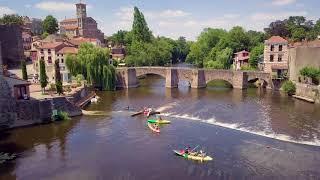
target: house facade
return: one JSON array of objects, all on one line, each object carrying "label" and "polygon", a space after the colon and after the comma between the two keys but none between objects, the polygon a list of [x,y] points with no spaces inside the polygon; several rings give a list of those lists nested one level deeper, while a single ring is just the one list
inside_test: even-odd
[{"label": "house facade", "polygon": [[45,43],[41,44],[38,48],[37,55],[38,59],[34,65],[35,70],[39,73],[40,71],[40,67],[39,63],[42,59],[45,63],[46,69],[46,73],[48,77],[48,81],[53,83],[54,81],[55,83],[55,70],[54,68],[55,60],[59,60],[60,70],[61,68],[61,73],[63,77],[62,81],[66,83],[66,82],[70,82],[71,78],[68,70],[65,65],[65,58],[68,53],[72,54],[77,53],[77,51],[74,45],[70,43],[66,42],[52,42],[48,43]]},{"label": "house facade", "polygon": [[71,38],[73,37],[77,37],[81,36],[87,38],[93,38],[98,39],[101,41],[99,42],[104,42],[104,33],[103,33],[99,30],[97,26],[97,22],[91,17],[87,17],[86,6],[86,4],[82,3],[77,3],[76,6],[76,18],[66,19],[60,22],[60,33],[66,35]]},{"label": "house facade", "polygon": [[288,60],[289,56],[288,51],[289,48],[287,40],[279,36],[274,36],[269,39],[265,41],[264,54],[263,67],[263,71],[267,72],[272,74],[273,78],[280,78],[284,76],[288,73]]},{"label": "house facade", "polygon": [[249,64],[250,53],[247,51],[243,50],[243,51],[238,52],[234,54],[234,69],[237,70],[241,70],[241,67],[244,66],[248,66]]}]

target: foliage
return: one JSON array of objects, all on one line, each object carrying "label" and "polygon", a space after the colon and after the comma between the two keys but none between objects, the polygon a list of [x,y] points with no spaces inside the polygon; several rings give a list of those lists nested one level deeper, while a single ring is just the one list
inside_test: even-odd
[{"label": "foliage", "polygon": [[75,79],[77,83],[78,86],[81,86],[82,82],[84,79],[84,78],[82,74],[79,74],[76,76],[72,78]]},{"label": "foliage", "polygon": [[219,69],[229,69],[232,63],[231,59],[233,54],[234,53],[241,50],[248,50],[253,47],[256,46],[264,40],[264,36],[263,33],[254,31],[247,32],[241,27],[237,26],[233,28],[228,32],[222,29],[217,29],[207,28],[201,33],[196,42],[191,45],[189,54],[188,55],[186,61],[190,63],[194,64],[198,67],[203,67]]},{"label": "foliage", "polygon": [[109,65],[109,55],[110,53],[108,49],[97,47],[89,43],[85,43],[80,45],[80,47],[77,56],[73,55],[67,55],[66,60],[66,65],[70,71],[72,75],[82,74],[89,84],[100,87],[103,90],[115,90],[115,83],[116,79],[115,72],[115,68],[111,65]]},{"label": "foliage", "polygon": [[287,94],[291,96],[292,95],[294,95],[296,91],[296,87],[294,83],[291,81],[285,81],[282,86],[283,91],[287,93]]},{"label": "foliage", "polygon": [[42,23],[42,25],[44,32],[46,32],[50,34],[54,34],[55,33],[59,30],[58,26],[58,22],[56,18],[55,18],[51,15],[50,15],[46,16],[46,17]]},{"label": "foliage", "polygon": [[255,67],[253,67],[249,65],[243,65],[242,67],[241,65],[241,70],[246,71],[254,71],[258,69]]},{"label": "foliage", "polygon": [[44,60],[41,60],[39,61],[40,65],[40,82],[42,90],[42,92],[43,94],[46,86],[47,86],[48,82],[46,72],[45,64]]},{"label": "foliage", "polygon": [[56,84],[52,83],[50,83],[49,87],[49,91],[56,91]]},{"label": "foliage", "polygon": [[151,42],[152,38],[152,33],[149,29],[144,17],[143,13],[139,11],[140,10],[136,7],[134,7],[134,15],[133,13],[134,20],[133,18],[132,33],[133,39],[134,41],[143,42]]},{"label": "foliage", "polygon": [[45,39],[49,34],[50,33],[45,32],[41,35],[41,39]]},{"label": "foliage", "polygon": [[307,77],[314,78],[318,78],[320,75],[320,69],[313,67],[305,67],[300,70],[300,75]]},{"label": "foliage", "polygon": [[57,114],[56,115],[52,115],[52,120],[55,121],[60,121],[68,120],[72,119],[70,118],[68,113],[64,111],[57,111]]},{"label": "foliage", "polygon": [[25,80],[28,80],[27,71],[26,65],[26,61],[24,60],[22,60],[21,63],[22,74],[22,78]]},{"label": "foliage", "polygon": [[24,21],[23,23],[23,19],[22,16],[20,16],[16,14],[9,14],[11,15],[6,14],[1,18],[0,19],[0,24],[4,24],[8,25],[15,24],[19,25],[23,25]]},{"label": "foliage", "polygon": [[118,32],[114,34],[110,37],[109,36],[109,40],[110,40],[117,45],[123,45],[127,44],[126,37],[128,33],[128,31],[120,30]]},{"label": "foliage", "polygon": [[259,61],[260,56],[263,55],[264,51],[264,45],[263,43],[259,43],[257,46],[253,47],[253,48],[250,53],[250,56],[249,61],[250,67],[255,68],[257,68]]},{"label": "foliage", "polygon": [[318,37],[316,36],[320,34],[320,24],[319,20],[318,20],[315,25],[312,20],[307,20],[305,17],[301,16],[291,16],[287,19],[281,20],[274,21],[276,22],[271,22],[268,28],[265,28],[265,32],[266,32],[268,36],[280,36],[291,40],[295,42],[297,41],[301,41],[305,39],[309,40],[313,40],[317,38]]},{"label": "foliage", "polygon": [[63,94],[63,88],[61,78],[60,68],[59,64],[59,60],[56,60],[55,63],[55,80],[56,90],[59,95],[62,94]]}]

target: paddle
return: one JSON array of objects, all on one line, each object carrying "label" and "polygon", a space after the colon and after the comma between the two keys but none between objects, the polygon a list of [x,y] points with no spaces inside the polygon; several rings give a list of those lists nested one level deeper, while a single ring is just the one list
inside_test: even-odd
[{"label": "paddle", "polygon": [[198,144],[197,146],[190,151],[190,153],[197,149],[199,146]]}]

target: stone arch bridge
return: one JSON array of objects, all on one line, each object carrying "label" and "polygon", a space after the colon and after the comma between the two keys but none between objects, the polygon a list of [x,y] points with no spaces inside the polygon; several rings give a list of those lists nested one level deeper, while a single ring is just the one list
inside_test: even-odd
[{"label": "stone arch bridge", "polygon": [[234,88],[241,89],[246,89],[249,81],[254,81],[258,80],[263,83],[264,86],[268,88],[272,88],[272,83],[271,74],[267,73],[255,71],[238,71],[226,70],[204,69],[190,68],[168,67],[128,67],[124,68],[116,68],[117,76],[117,88],[129,88],[138,87],[139,85],[138,77],[149,74],[154,74],[159,75],[166,79],[166,88],[177,88],[180,80],[184,80],[189,82],[192,88],[202,88],[206,87],[207,83],[213,80],[223,80],[229,82]]}]

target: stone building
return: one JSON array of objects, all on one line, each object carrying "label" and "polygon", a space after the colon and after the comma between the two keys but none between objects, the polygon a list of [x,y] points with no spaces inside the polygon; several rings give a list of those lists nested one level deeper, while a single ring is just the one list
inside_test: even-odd
[{"label": "stone building", "polygon": [[125,48],[121,47],[113,47],[115,48],[111,48],[111,53],[112,59],[119,61],[124,59],[126,54],[125,52]]},{"label": "stone building", "polygon": [[243,50],[243,51],[238,52],[234,54],[234,69],[237,70],[241,70],[241,67],[244,66],[248,66],[249,64],[250,53],[247,51]]},{"label": "stone building", "polygon": [[32,40],[32,38],[31,33],[24,31],[22,32],[23,48],[25,51],[31,50]]},{"label": "stone building", "polygon": [[285,39],[279,36],[272,36],[271,38],[265,41],[264,56],[263,67],[263,71],[270,73],[272,73],[274,79],[275,78],[280,78],[285,75],[288,71],[288,41]]},{"label": "stone building", "polygon": [[290,80],[298,82],[299,80],[299,72],[302,68],[307,67],[311,67],[320,68],[320,40],[314,40],[316,41],[306,42],[301,42],[293,44],[289,49],[289,78]]},{"label": "stone building", "polygon": [[43,32],[42,24],[42,20],[40,19],[34,18],[30,18],[27,16],[25,16],[23,17],[24,27],[29,28],[33,36],[34,35],[41,35]]},{"label": "stone building", "polygon": [[54,66],[55,60],[59,60],[61,69],[62,69],[63,81],[65,82],[69,82],[70,80],[70,76],[68,71],[65,65],[65,56],[70,53],[71,54],[77,53],[77,50],[74,45],[68,42],[52,42],[48,43],[45,43],[41,44],[38,48],[37,54],[38,60],[35,62],[34,67],[37,72],[40,72],[40,68],[39,63],[40,60],[44,60],[45,62],[46,69],[46,73],[48,77],[48,81],[50,82],[54,82],[55,81],[55,77]]},{"label": "stone building", "polygon": [[24,58],[24,53],[22,35],[22,30],[20,26],[18,25],[0,25],[0,40],[2,43],[2,52],[3,64],[9,66],[9,68],[17,66],[20,66],[22,58],[23,60]]},{"label": "stone building", "polygon": [[76,18],[68,19],[66,19],[60,22],[60,33],[63,34],[67,35],[69,37],[76,37],[81,36],[87,38],[93,38],[98,39],[101,41],[99,42],[104,42],[104,33],[103,33],[99,30],[97,26],[97,22],[91,17],[87,16],[86,8],[86,4],[82,3],[77,3],[76,6]]}]

